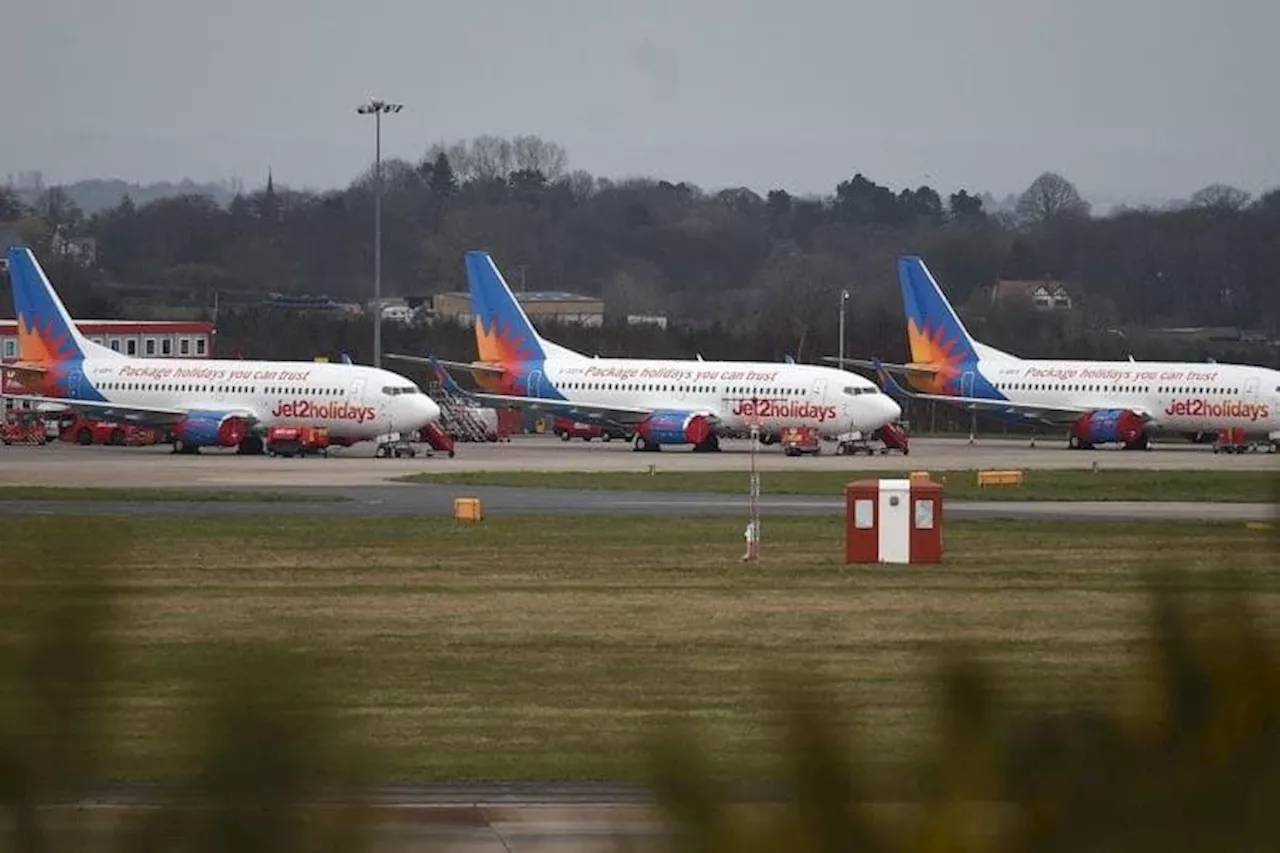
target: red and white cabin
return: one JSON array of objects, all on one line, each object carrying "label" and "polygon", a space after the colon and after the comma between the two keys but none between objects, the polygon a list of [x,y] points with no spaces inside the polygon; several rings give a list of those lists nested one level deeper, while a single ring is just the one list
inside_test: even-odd
[{"label": "red and white cabin", "polygon": [[928,480],[904,479],[857,480],[846,485],[846,563],[940,563],[942,554],[942,490],[940,485]]}]

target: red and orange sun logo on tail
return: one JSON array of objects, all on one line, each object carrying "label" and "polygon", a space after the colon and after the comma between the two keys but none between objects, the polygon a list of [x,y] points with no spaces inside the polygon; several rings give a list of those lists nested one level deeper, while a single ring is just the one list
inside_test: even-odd
[{"label": "red and orange sun logo on tail", "polygon": [[39,374],[17,373],[13,378],[31,393],[46,396],[65,396],[63,382],[68,372],[68,364],[78,355],[75,345],[68,335],[57,331],[57,324],[50,322],[43,327],[29,322],[25,316],[19,316],[17,323],[19,363],[42,368],[44,372]]},{"label": "red and orange sun logo on tail", "polygon": [[496,315],[491,315],[486,325],[484,316],[475,317],[475,329],[479,360],[487,365],[503,367],[503,374],[493,374],[486,371],[476,371],[472,374],[482,386],[495,393],[514,394],[520,393],[518,378],[525,373],[523,364],[540,359],[540,353],[535,342],[531,340],[525,330],[511,323],[501,324]]},{"label": "red and orange sun logo on tail", "polygon": [[932,368],[926,371],[912,371],[909,366],[906,375],[907,382],[918,391],[936,394],[954,393],[958,385],[957,378],[962,372],[963,355],[960,351],[960,342],[957,337],[947,337],[945,327],[933,328],[926,322],[922,329],[914,319],[908,319],[908,335],[913,365]]}]

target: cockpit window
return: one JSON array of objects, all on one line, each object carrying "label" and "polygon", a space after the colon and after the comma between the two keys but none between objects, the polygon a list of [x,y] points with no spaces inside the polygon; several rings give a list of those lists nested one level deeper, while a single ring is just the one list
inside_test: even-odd
[{"label": "cockpit window", "polygon": [[420,389],[415,386],[383,386],[382,393],[388,396],[395,396],[407,394],[416,394],[421,393]]},{"label": "cockpit window", "polygon": [[873,386],[869,387],[865,387],[846,386],[842,390],[845,395],[854,396],[865,394],[874,394],[879,390]]}]

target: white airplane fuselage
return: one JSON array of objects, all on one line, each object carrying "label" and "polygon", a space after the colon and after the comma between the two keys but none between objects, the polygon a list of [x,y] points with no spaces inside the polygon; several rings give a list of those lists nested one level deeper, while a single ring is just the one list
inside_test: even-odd
[{"label": "white airplane fuselage", "polygon": [[225,360],[184,361],[153,359],[90,357],[81,362],[80,376],[68,375],[64,380],[68,398],[98,399],[127,406],[244,412],[252,416],[257,433],[278,426],[322,426],[339,443],[359,442],[391,433],[416,431],[439,415],[438,407],[410,381],[392,372],[361,365],[296,362]]},{"label": "white airplane fuselage", "polygon": [[548,359],[533,365],[525,380],[528,396],[610,406],[711,412],[718,418],[721,429],[734,432],[748,432],[754,416],[763,431],[775,433],[784,427],[814,427],[823,437],[832,438],[853,431],[870,432],[897,419],[901,408],[871,382],[855,374],[834,368],[789,363],[595,358]]},{"label": "white airplane fuselage", "polygon": [[[1280,430],[1280,371],[1253,366],[1214,363],[984,359],[976,363],[978,372],[1000,396],[1013,402],[1101,410],[1125,410],[1148,413],[1147,430],[1174,433],[1211,432],[1226,428],[1238,428],[1253,436],[1272,436]],[[961,364],[958,380],[961,396],[971,396],[979,379],[967,377]]]}]

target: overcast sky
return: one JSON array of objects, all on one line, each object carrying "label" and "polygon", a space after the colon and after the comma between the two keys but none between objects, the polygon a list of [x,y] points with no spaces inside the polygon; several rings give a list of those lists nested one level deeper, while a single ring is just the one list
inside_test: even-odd
[{"label": "overcast sky", "polygon": [[1020,191],[1041,171],[1058,170],[1092,198],[1184,197],[1205,184],[1224,181],[1257,192],[1280,184],[1280,90],[1275,62],[1280,3],[1251,0],[901,0],[865,3],[854,0],[527,0],[358,0],[11,0],[5,8],[0,69],[7,111],[0,137],[0,174],[39,168],[49,183],[104,176],[136,181],[241,178],[254,187],[272,166],[278,180],[295,187],[343,186],[372,160],[373,126],[353,108],[370,94],[406,104],[384,123],[384,155],[417,159],[428,144],[487,134],[535,133],[566,146],[572,167],[611,177],[649,175],[699,184],[826,193],[857,170],[894,188],[927,182],[945,191],[962,186],[1001,194]]}]

